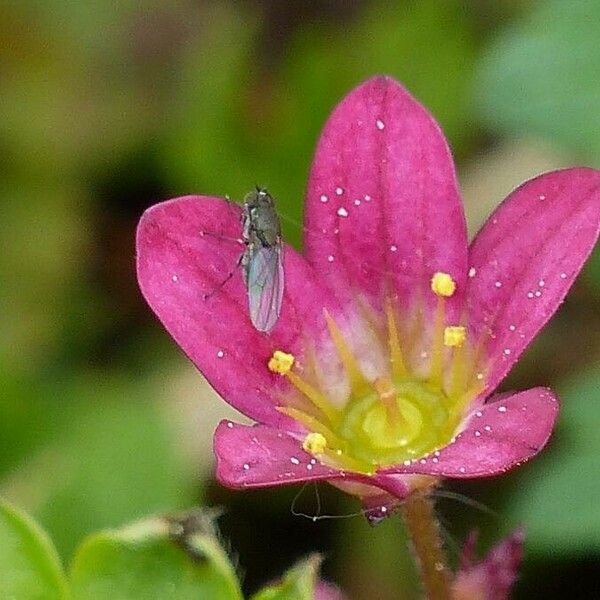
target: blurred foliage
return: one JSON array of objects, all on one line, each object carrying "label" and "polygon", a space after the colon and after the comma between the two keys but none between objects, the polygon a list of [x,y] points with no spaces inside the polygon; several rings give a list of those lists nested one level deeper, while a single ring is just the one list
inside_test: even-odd
[{"label": "blurred foliage", "polygon": [[64,600],[68,599],[66,580],[57,554],[44,532],[28,516],[5,502],[0,500],[0,558],[0,597],[18,600]]},{"label": "blurred foliage", "polygon": [[512,495],[509,510],[509,520],[526,524],[528,549],[543,554],[548,548],[552,548],[553,553],[585,556],[587,553],[600,552],[600,540],[597,534],[600,529],[600,513],[593,499],[600,494],[600,480],[597,476],[600,471],[600,401],[600,370],[565,386],[560,395],[562,401],[561,420],[551,447],[531,467],[529,475],[517,491]]},{"label": "blurred foliage", "polygon": [[280,582],[267,586],[251,597],[251,600],[312,600],[315,595],[315,589],[317,581],[320,558],[316,555],[306,559],[288,571]]},{"label": "blurred foliage", "polygon": [[119,598],[119,600],[189,600],[203,598],[218,600],[243,600],[236,574],[225,552],[220,546],[208,514],[196,511],[187,514],[147,519],[118,530],[111,530],[93,534],[84,541],[78,550],[70,570],[70,579],[74,600],[98,600]]},{"label": "blurred foliage", "polygon": [[[276,581],[286,566],[315,551],[326,554],[325,574],[342,584],[352,598],[415,598],[418,594],[401,524],[391,521],[371,531],[360,517],[311,522],[289,514],[297,489],[247,493],[224,492],[199,476],[210,471],[209,421],[226,414],[198,378],[191,380],[182,358],[141,301],[135,282],[132,234],[142,210],[162,198],[190,193],[227,194],[237,201],[255,184],[266,185],[279,200],[286,238],[300,246],[302,197],[315,142],[332,106],[358,82],[382,71],[400,79],[440,121],[457,156],[473,230],[511,187],[542,169],[577,163],[600,165],[600,7],[594,0],[511,0],[500,3],[422,0],[400,2],[324,0],[309,2],[188,0],[104,3],[26,0],[4,4],[0,21],[0,281],[0,493],[39,518],[66,560],[83,537],[97,529],[112,529],[157,511],[169,512],[208,496],[227,507],[222,527],[248,569],[243,591],[254,592],[267,580]],[[600,553],[599,514],[594,504],[600,381],[594,366],[600,357],[600,254],[598,250],[560,312],[511,375],[508,388],[550,384],[563,391],[563,415],[556,439],[544,455],[514,474],[492,481],[455,485],[442,507],[455,547],[472,526],[479,525],[488,543],[522,519],[528,529],[530,553],[522,583],[523,597],[534,597],[542,580],[574,579],[589,599],[590,563]],[[357,510],[335,491],[320,491],[331,517]],[[29,520],[15,512],[12,525],[30,531]],[[491,506],[499,516],[479,512],[473,499]],[[5,559],[10,548],[0,543],[0,561]],[[117,546],[124,530],[109,533]],[[559,584],[544,597],[560,597]]]},{"label": "blurred foliage", "polygon": [[480,113],[490,127],[515,136],[523,133],[536,134],[571,148],[574,153],[598,165],[600,161],[600,55],[597,48],[600,35],[600,4],[594,0],[551,0],[547,2],[538,2],[529,15],[504,31],[493,42],[482,57],[475,82],[475,99]]},{"label": "blurred foliage", "polygon": [[[181,600],[205,598],[213,600],[243,600],[236,570],[221,542],[214,521],[217,513],[204,509],[196,509],[146,518],[118,529],[108,529],[88,535],[79,546],[66,576],[51,540],[33,519],[0,498],[0,592],[3,598],[15,600],[130,600]],[[319,580],[320,557],[314,553],[280,576],[278,582],[270,584],[252,596],[252,600],[315,600],[317,586],[326,586],[330,598],[338,590]]]}]

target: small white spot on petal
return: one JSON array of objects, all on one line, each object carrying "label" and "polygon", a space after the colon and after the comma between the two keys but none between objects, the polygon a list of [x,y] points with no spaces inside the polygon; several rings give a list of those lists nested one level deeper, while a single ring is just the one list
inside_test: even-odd
[{"label": "small white spot on petal", "polygon": [[371,200],[371,199],[370,195],[366,195],[365,194],[364,199],[366,202],[370,202]]},{"label": "small white spot on petal", "polygon": [[387,511],[387,507],[382,505],[380,509],[382,513],[386,513]]},{"label": "small white spot on petal", "polygon": [[440,456],[440,452],[439,451],[435,451],[434,454],[434,456],[438,457]]},{"label": "small white spot on petal", "polygon": [[516,330],[516,326],[512,324],[508,326],[510,331],[514,331]]},{"label": "small white spot on petal", "polygon": [[498,412],[504,413],[508,411],[507,410],[506,406],[503,405],[498,407]]},{"label": "small white spot on petal", "polygon": [[411,465],[411,461],[409,460],[404,460],[403,463],[403,465],[408,467],[409,466]]},{"label": "small white spot on petal", "polygon": [[541,194],[538,196],[539,200],[543,200],[542,201],[546,199],[546,196],[543,194]]},{"label": "small white spot on petal", "polygon": [[300,461],[295,457],[291,457],[290,460],[291,463],[295,465],[299,465],[300,463]]},{"label": "small white spot on petal", "polygon": [[471,278],[475,277],[477,271],[475,267],[471,267],[468,272],[468,276]]},{"label": "small white spot on petal", "polygon": [[378,119],[376,122],[376,125],[379,130],[383,130],[385,126],[384,122],[382,120]]},{"label": "small white spot on petal", "polygon": [[339,196],[343,194],[343,188],[339,187],[337,187],[335,191],[335,193]]},{"label": "small white spot on petal", "polygon": [[481,411],[477,411],[476,414],[477,417],[482,417],[483,413]]},{"label": "small white spot on petal", "polygon": [[567,274],[563,272],[563,273],[560,274],[560,278],[565,279],[567,276]]},{"label": "small white spot on petal", "polygon": [[340,207],[337,211],[337,214],[341,217],[348,217],[348,212],[344,207]]},{"label": "small white spot on petal", "polygon": [[178,280],[178,276],[174,274],[173,276],[172,274],[172,278],[171,278],[173,282],[177,282]]},{"label": "small white spot on petal", "polygon": [[481,432],[478,430],[477,429],[474,433],[475,437],[479,437],[481,436]]},{"label": "small white spot on petal", "polygon": [[397,247],[396,245],[392,245],[391,244],[390,249],[392,252],[396,252],[398,248]]},{"label": "small white spot on petal", "polygon": [[511,349],[509,348],[505,348],[504,350],[504,354],[507,355],[507,356],[511,354]]},{"label": "small white spot on petal", "polygon": [[503,285],[502,284],[500,281],[496,281],[495,283],[495,287],[498,288],[499,288]]},{"label": "small white spot on petal", "polygon": [[545,283],[545,281],[544,280],[540,280],[538,283],[539,287],[544,287]]},{"label": "small white spot on petal", "polygon": [[334,261],[334,257],[333,255],[329,255],[327,258],[328,262],[332,262]]},{"label": "small white spot on petal", "polygon": [[434,457],[433,459],[432,457],[432,462],[437,464],[439,461],[440,460],[436,457]]},{"label": "small white spot on petal", "polygon": [[359,206],[360,206],[361,202],[361,200],[359,199],[355,199],[354,201],[354,205]]},{"label": "small white spot on petal", "polygon": [[227,422],[227,427],[231,429],[235,426],[234,425],[233,422]]},{"label": "small white spot on petal", "polygon": [[328,196],[326,195],[322,195],[320,196],[320,200],[323,204],[324,203],[328,202]]},{"label": "small white spot on petal", "polygon": [[533,292],[528,292],[527,295],[527,297],[531,299],[531,298],[535,297],[534,296]]},{"label": "small white spot on petal", "polygon": [[311,464],[307,464],[306,467],[307,470],[311,470],[313,469],[313,465]]},{"label": "small white spot on petal", "polygon": [[490,432],[492,431],[492,429],[490,425],[487,425],[484,427],[485,431]]},{"label": "small white spot on petal", "polygon": [[459,470],[460,473],[465,473],[466,471],[465,467],[463,466],[464,467],[460,467]]},{"label": "small white spot on petal", "polygon": [[424,464],[422,465],[426,464],[427,460],[426,462],[426,458],[425,460],[424,458],[419,460],[420,464]]},{"label": "small white spot on petal", "polygon": [[317,459],[312,458],[310,461],[311,464],[314,465],[315,465],[317,461],[315,460]]},{"label": "small white spot on petal", "polygon": [[225,355],[224,354],[223,350],[219,350],[217,353],[217,357],[220,358],[221,358]]},{"label": "small white spot on petal", "polygon": [[244,471],[245,470],[249,470],[250,469],[250,465],[247,463],[246,462],[243,466]]},{"label": "small white spot on petal", "polygon": [[478,380],[482,380],[484,376],[483,377],[483,373],[477,373],[476,377]]}]

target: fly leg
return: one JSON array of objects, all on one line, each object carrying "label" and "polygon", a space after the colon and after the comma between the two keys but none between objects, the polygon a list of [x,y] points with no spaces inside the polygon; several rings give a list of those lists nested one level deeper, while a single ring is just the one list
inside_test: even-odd
[{"label": "fly leg", "polygon": [[207,236],[212,237],[216,239],[225,241],[235,243],[242,245],[245,244],[244,239],[237,237],[227,236],[220,234],[207,231],[200,231],[200,236],[203,237]]},{"label": "fly leg", "polygon": [[234,275],[237,270],[243,262],[246,253],[242,253],[237,260],[235,268],[231,270],[223,281],[209,293],[203,295],[203,299],[206,300],[210,299],[214,294],[222,289],[229,281]]}]

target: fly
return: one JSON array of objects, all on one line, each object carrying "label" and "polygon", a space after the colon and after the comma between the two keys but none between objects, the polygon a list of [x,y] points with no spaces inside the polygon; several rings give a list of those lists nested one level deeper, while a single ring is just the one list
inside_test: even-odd
[{"label": "fly", "polygon": [[[240,256],[237,263],[241,267],[248,298],[249,313],[252,324],[259,331],[267,333],[275,326],[281,311],[284,287],[283,250],[280,221],[275,208],[275,201],[266,189],[258,187],[245,196],[242,207],[242,236],[241,240],[245,247],[244,251]],[[221,288],[236,272],[232,271],[217,289]],[[205,300],[213,294],[205,295]]]},{"label": "fly", "polygon": [[246,248],[240,259],[248,297],[250,318],[255,328],[262,332],[268,332],[275,326],[281,310],[284,286],[283,251],[280,222],[275,207],[274,199],[266,189],[258,187],[244,198],[242,218],[242,238]]}]

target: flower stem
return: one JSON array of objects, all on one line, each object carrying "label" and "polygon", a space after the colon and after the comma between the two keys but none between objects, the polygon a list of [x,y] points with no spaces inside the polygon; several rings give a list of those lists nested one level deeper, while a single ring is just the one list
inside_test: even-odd
[{"label": "flower stem", "polygon": [[403,516],[411,539],[415,556],[420,569],[423,582],[428,600],[451,600],[450,580],[447,562],[439,532],[439,527],[434,511],[432,500],[425,495],[415,495],[407,500],[402,507]]}]

